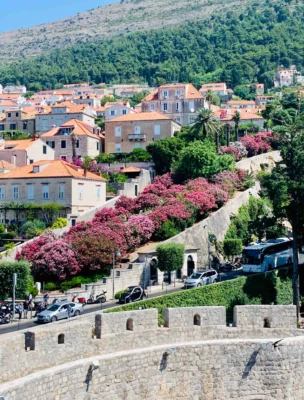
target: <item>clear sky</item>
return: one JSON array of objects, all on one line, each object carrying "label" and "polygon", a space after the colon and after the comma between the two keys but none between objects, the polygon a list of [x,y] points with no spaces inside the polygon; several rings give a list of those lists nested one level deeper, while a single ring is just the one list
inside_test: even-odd
[{"label": "clear sky", "polygon": [[53,21],[73,15],[80,12],[115,2],[115,0],[0,0],[1,5],[0,12],[1,19],[0,24],[0,32],[4,32],[16,29],[37,25],[44,23]]}]

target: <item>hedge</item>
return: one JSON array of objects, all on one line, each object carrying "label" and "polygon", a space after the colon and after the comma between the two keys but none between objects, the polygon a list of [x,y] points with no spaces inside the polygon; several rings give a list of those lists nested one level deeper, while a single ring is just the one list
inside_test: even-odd
[{"label": "hedge", "polygon": [[138,304],[134,303],[111,309],[104,312],[116,312],[134,310],[138,310],[140,305],[142,309],[153,308],[157,308],[159,315],[159,324],[163,326],[164,322],[163,316],[165,308],[187,307],[200,306],[225,306],[227,309],[227,324],[233,321],[233,309],[235,305],[260,304],[292,304],[292,281],[291,276],[292,272],[289,267],[274,271],[245,277],[245,276],[232,280],[193,289],[185,290],[172,294],[166,295],[143,301]]},{"label": "hedge", "polygon": [[30,264],[24,261],[20,261],[18,262],[0,262],[0,300],[4,300],[13,295],[13,273],[17,273],[16,298],[24,298],[28,291],[29,287],[31,283],[30,268]]},{"label": "hedge", "polygon": [[171,243],[167,244],[158,245],[156,249],[158,262],[158,268],[162,271],[171,271],[180,269],[183,265],[184,259],[185,246],[182,244]]}]

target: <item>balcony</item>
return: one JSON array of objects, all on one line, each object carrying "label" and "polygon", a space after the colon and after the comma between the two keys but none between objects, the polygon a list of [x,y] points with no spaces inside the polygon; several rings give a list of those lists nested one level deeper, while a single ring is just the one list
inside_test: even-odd
[{"label": "balcony", "polygon": [[146,135],[144,134],[129,134],[128,136],[128,140],[131,141],[146,141]]}]

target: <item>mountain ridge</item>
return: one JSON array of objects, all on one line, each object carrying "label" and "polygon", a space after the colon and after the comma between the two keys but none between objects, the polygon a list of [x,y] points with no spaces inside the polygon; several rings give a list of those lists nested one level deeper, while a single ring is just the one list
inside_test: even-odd
[{"label": "mountain ridge", "polygon": [[267,0],[218,0],[195,0],[195,2],[188,0],[170,0],[165,3],[161,0],[138,0],[128,1],[122,0],[113,3],[80,13],[52,22],[2,33],[0,35],[0,60],[8,61],[28,57],[38,56],[54,50],[88,42],[94,42],[138,31],[152,30],[170,26],[178,25],[187,21],[192,21],[209,18],[213,15],[230,11],[241,12],[248,4],[253,3],[263,5]]}]

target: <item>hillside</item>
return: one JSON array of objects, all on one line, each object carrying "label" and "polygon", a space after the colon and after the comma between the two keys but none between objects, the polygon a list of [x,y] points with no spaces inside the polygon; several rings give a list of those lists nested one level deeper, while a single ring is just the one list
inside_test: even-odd
[{"label": "hillside", "polygon": [[289,1],[289,9],[284,2],[274,4],[268,0],[267,4],[251,3],[244,11],[222,12],[209,18],[197,21],[189,21],[179,25],[137,32],[92,43],[79,44],[53,51],[35,58],[27,58],[23,61],[0,65],[0,80],[1,84],[14,83],[24,84],[32,90],[56,88],[63,84],[83,81],[112,83],[129,82],[135,83],[146,82],[152,86],[172,81],[191,82],[198,86],[203,82],[224,81],[232,88],[240,84],[262,81],[268,87],[272,86],[274,72],[281,65],[288,67],[294,63],[301,71],[304,64],[304,8],[303,1]]},{"label": "hillside", "polygon": [[123,0],[107,6],[101,7],[60,20],[50,23],[0,34],[0,59],[7,60],[29,56],[34,56],[60,48],[76,44],[95,41],[146,29],[156,29],[173,25],[178,25],[187,21],[209,18],[213,13],[224,13],[230,10],[244,10],[249,3],[263,4],[266,0],[169,0],[165,2],[161,0],[136,0],[130,1]]}]

